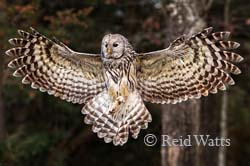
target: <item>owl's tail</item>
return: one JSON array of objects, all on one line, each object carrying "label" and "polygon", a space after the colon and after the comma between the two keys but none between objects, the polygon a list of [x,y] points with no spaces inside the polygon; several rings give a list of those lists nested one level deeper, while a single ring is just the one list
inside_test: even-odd
[{"label": "owl's tail", "polygon": [[114,115],[111,110],[113,102],[106,90],[89,101],[82,109],[82,113],[86,115],[84,121],[87,124],[93,124],[92,128],[93,132],[97,133],[99,138],[104,138],[105,143],[113,142],[114,145],[121,145],[125,144],[128,140],[129,132],[131,133],[133,138],[137,139],[140,129],[145,129],[148,127],[148,123],[152,121],[151,115],[145,106],[141,97],[138,92],[134,92],[129,95],[127,99],[123,104],[119,106]]}]

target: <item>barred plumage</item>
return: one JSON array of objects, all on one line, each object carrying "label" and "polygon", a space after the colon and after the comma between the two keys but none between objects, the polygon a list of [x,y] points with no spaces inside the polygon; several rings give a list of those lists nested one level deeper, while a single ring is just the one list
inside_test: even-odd
[{"label": "barred plumage", "polygon": [[105,86],[104,79],[102,74],[102,65],[100,56],[82,53],[78,53],[71,50],[63,44],[57,44],[43,36],[33,29],[32,30],[33,34],[21,30],[17,31],[22,38],[14,38],[9,40],[9,43],[17,47],[6,50],[6,54],[16,59],[9,62],[8,66],[15,69],[14,76],[19,77],[23,77],[22,83],[27,84],[31,84],[32,88],[38,89],[43,92],[47,91],[49,95],[53,95],[67,101],[80,104],[84,103],[103,90]]},{"label": "barred plumage", "polygon": [[95,97],[83,107],[82,112],[84,114],[86,114],[84,121],[87,124],[91,124],[93,132],[97,133],[99,138],[103,138],[106,143],[113,141],[114,145],[122,145],[127,142],[129,134],[131,131],[132,137],[137,138],[140,131],[140,129],[146,129],[148,126],[148,124],[152,119],[150,114],[146,108],[141,98],[139,92],[135,91],[128,96],[128,100],[121,106],[117,112],[114,117],[109,111],[110,106],[113,102],[111,97],[106,90]]},{"label": "barred plumage", "polygon": [[192,98],[199,98],[202,96],[206,96],[210,93],[217,93],[217,89],[224,90],[226,89],[226,85],[233,85],[234,81],[229,74],[240,74],[241,72],[239,68],[232,63],[241,62],[244,59],[239,55],[229,51],[238,47],[238,43],[231,41],[227,41],[230,34],[229,32],[220,32],[212,33],[212,28],[208,28],[186,40],[184,36],[183,36],[174,41],[167,49],[138,55],[139,60],[140,60],[138,77],[139,88],[142,96],[145,101],[156,103],[170,103],[174,104]]},{"label": "barred plumage", "polygon": [[82,109],[82,113],[85,115],[84,122],[91,125],[94,132],[107,143],[111,142],[115,145],[124,145],[128,140],[130,132],[133,138],[137,138],[140,130],[148,128],[148,123],[152,121],[151,115],[145,106],[142,100],[155,103],[171,103],[173,104],[202,96],[206,96],[210,93],[217,93],[217,90],[225,90],[227,85],[233,85],[234,81],[229,74],[240,74],[240,69],[233,64],[244,60],[241,56],[230,51],[240,46],[237,42],[229,41],[230,32],[218,32],[212,33],[212,28],[208,28],[197,34],[189,38],[182,36],[178,38],[166,49],[147,53],[136,53],[128,41],[124,36],[117,34],[111,34],[105,35],[102,41],[101,54],[97,54],[81,53],[73,51],[64,44],[56,39],[53,41],[47,38],[32,28],[31,27],[32,34],[21,30],[17,31],[22,38],[13,38],[8,42],[16,47],[6,51],[7,55],[13,57],[13,60],[9,62],[8,67],[15,69],[13,75],[17,77],[22,77],[22,83],[27,84],[31,84],[31,87],[55,96],[67,101],[86,105]]}]

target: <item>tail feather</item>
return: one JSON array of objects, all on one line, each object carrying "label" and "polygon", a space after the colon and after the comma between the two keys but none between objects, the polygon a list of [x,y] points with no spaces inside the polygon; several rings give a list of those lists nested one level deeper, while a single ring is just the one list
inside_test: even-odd
[{"label": "tail feather", "polygon": [[116,136],[115,136],[113,141],[114,145],[122,145],[128,141],[129,132],[128,127],[128,126],[127,122],[125,122],[123,121],[120,125],[118,132],[116,134]]},{"label": "tail feather", "polygon": [[130,130],[132,134],[132,137],[136,139],[137,138],[140,131],[140,129],[146,129],[148,126],[148,122],[150,122],[152,121],[151,116],[148,112],[146,108],[143,103],[138,103],[137,107],[134,108],[129,117]]},{"label": "tail feather", "polygon": [[129,133],[131,133],[133,138],[137,138],[139,133],[141,129],[145,129],[148,127],[148,123],[152,121],[151,116],[144,104],[138,92],[134,92],[129,95],[127,99],[118,109],[114,114],[111,114],[109,109],[113,102],[111,98],[106,91],[104,91],[92,99],[83,107],[82,112],[85,116],[84,121],[87,124],[92,124],[92,130],[96,133],[99,138],[104,138],[104,141],[107,143],[113,142],[114,145],[123,145],[128,141]]}]

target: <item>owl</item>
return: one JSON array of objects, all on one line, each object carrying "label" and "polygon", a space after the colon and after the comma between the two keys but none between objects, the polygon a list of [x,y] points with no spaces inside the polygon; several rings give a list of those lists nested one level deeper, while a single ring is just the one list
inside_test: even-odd
[{"label": "owl", "polygon": [[8,63],[8,67],[15,69],[13,76],[18,77],[22,77],[22,84],[31,84],[32,88],[36,89],[72,103],[83,104],[82,112],[86,124],[92,125],[92,130],[99,138],[103,138],[106,143],[113,142],[114,145],[124,145],[128,140],[130,133],[133,138],[137,138],[140,130],[148,128],[148,123],[152,121],[151,115],[145,106],[144,101],[153,103],[166,104],[173,104],[192,99],[197,99],[210,93],[217,93],[218,90],[225,90],[227,86],[235,83],[229,74],[240,74],[241,72],[239,68],[233,64],[244,60],[241,56],[230,51],[240,45],[228,39],[230,32],[212,32],[212,28],[208,28],[190,37],[181,36],[171,43],[167,48],[153,52],[143,53],[136,53],[126,37],[119,34],[108,34],[103,37],[102,41],[100,54],[95,54],[76,52],[72,50],[63,43],[55,39],[51,40],[32,28],[30,32],[19,30],[20,38],[13,38],[8,41],[15,47],[6,51],[6,55],[12,57],[12,60]]}]

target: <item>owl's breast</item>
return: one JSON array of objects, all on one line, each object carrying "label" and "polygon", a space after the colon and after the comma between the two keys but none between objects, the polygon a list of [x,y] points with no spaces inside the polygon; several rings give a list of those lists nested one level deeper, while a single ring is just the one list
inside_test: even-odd
[{"label": "owl's breast", "polygon": [[104,66],[104,69],[105,81],[108,91],[109,92],[111,96],[127,96],[128,94],[129,93],[134,91],[137,85],[136,76],[136,69],[133,63],[120,63],[122,64],[108,65]]}]

